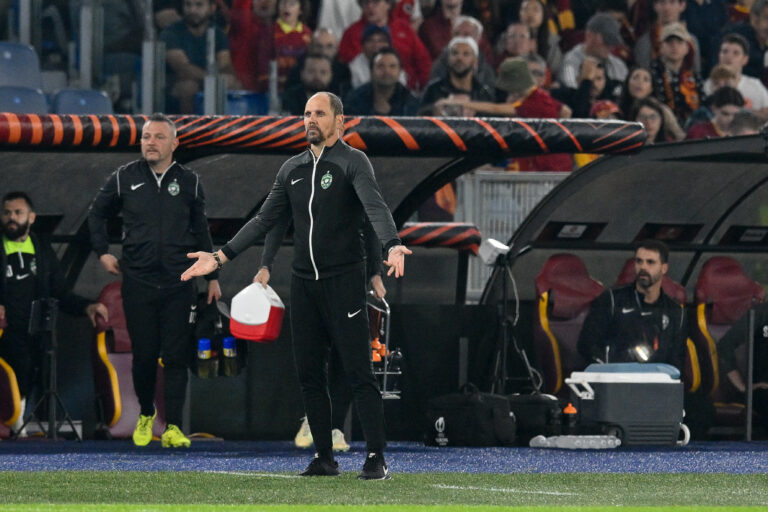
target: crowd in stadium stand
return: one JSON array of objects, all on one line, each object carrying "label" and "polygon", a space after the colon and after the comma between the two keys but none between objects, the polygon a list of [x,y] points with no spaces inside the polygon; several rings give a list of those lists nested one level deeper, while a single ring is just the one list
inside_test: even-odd
[{"label": "crowd in stadium stand", "polygon": [[[206,70],[206,28],[216,26],[216,62],[229,87],[273,95],[272,112],[299,115],[307,98],[319,90],[330,90],[344,99],[349,115],[408,115],[612,118],[642,122],[649,134],[647,144],[697,138],[755,133],[768,116],[768,52],[768,0],[171,0],[154,1],[154,18],[159,37],[167,46],[167,113],[199,113],[199,99]],[[120,63],[116,55],[139,54],[143,19],[140,1],[104,0],[106,63]],[[554,155],[540,158],[514,158],[503,164],[509,170],[568,171],[593,159],[596,155]],[[61,5],[75,32],[77,1]],[[439,208],[450,210],[453,199],[447,194]]]}]

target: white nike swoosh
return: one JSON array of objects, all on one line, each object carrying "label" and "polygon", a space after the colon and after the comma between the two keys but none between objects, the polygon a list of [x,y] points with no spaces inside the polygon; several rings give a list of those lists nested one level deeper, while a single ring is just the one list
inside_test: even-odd
[{"label": "white nike swoosh", "polygon": [[647,316],[652,315],[652,312],[641,312],[641,316]]},{"label": "white nike swoosh", "polygon": [[27,273],[20,275],[16,275],[16,280],[22,280],[30,276],[30,274],[28,273]]},{"label": "white nike swoosh", "polygon": [[622,313],[625,314],[630,313],[636,310],[633,308],[622,308]]},{"label": "white nike swoosh", "polygon": [[146,184],[142,182],[142,183],[137,184],[133,184],[131,185],[131,189],[132,191],[137,189],[143,185]]},{"label": "white nike swoosh", "polygon": [[347,312],[348,318],[352,318],[361,312],[361,309],[358,309],[358,310],[352,313]]},{"label": "white nike swoosh", "polygon": [[300,178],[296,179],[292,179],[291,181],[291,185],[294,185],[300,181],[304,179],[305,178]]}]

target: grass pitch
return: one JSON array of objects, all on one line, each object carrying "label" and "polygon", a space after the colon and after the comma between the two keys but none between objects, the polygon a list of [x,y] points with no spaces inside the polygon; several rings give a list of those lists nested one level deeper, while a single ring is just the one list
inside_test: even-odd
[{"label": "grass pitch", "polygon": [[768,510],[768,475],[694,474],[394,474],[392,481],[357,481],[353,472],[334,478],[299,478],[292,474],[274,473],[127,472],[79,472],[0,472],[0,509],[4,512],[55,511],[176,511],[183,510],[220,511],[304,511],[357,510],[394,512],[420,510],[475,511],[492,510],[541,511],[545,510],[596,511],[610,510],[619,505],[625,511],[647,510],[652,507],[654,511],[749,510]]}]

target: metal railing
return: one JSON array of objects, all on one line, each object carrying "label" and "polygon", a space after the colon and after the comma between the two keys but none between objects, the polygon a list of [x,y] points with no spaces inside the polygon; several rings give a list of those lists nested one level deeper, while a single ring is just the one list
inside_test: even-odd
[{"label": "metal railing", "polygon": [[[475,224],[479,229],[483,239],[493,238],[505,243],[517,228],[544,196],[570,173],[564,172],[527,172],[521,173],[500,171],[476,170],[457,179],[457,205],[456,220]],[[470,258],[467,288],[467,302],[474,302],[478,300],[489,277],[492,269],[484,264],[479,258]]]}]

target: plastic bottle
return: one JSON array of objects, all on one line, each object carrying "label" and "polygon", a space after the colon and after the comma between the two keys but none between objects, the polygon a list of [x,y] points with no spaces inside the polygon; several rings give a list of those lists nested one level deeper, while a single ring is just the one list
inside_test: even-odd
[{"label": "plastic bottle", "polygon": [[578,411],[570,401],[563,410],[563,418],[564,434],[578,434],[577,428],[578,418]]},{"label": "plastic bottle", "polygon": [[237,353],[236,341],[234,337],[224,337],[222,341],[222,350],[223,376],[235,376],[239,374],[239,367]]},{"label": "plastic bottle", "polygon": [[212,359],[211,340],[208,338],[199,338],[197,346],[197,375],[201,378],[210,378],[214,376],[212,364]]},{"label": "plastic bottle", "polygon": [[621,445],[621,440],[615,436],[607,435],[570,435],[546,437],[542,435],[538,435],[530,440],[529,445],[535,448],[550,448],[573,449],[612,449]]}]

